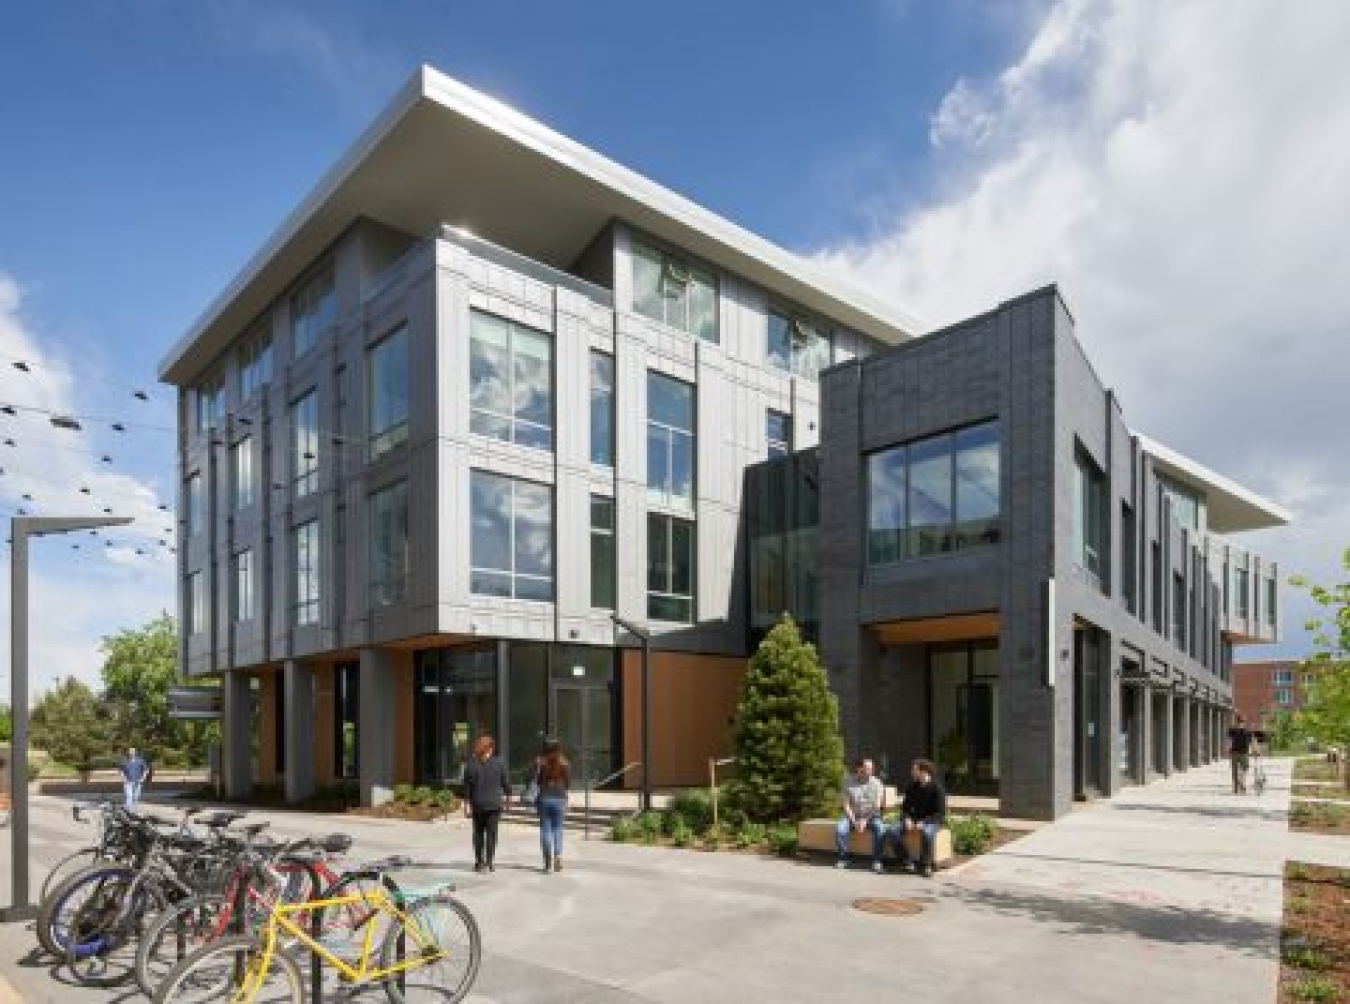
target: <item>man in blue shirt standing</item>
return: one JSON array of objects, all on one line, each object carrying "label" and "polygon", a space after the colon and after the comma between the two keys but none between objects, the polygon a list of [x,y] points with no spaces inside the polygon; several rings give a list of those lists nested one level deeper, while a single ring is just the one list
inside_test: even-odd
[{"label": "man in blue shirt standing", "polygon": [[127,809],[133,811],[137,808],[143,784],[150,778],[152,771],[149,763],[138,751],[135,747],[129,747],[127,756],[123,761],[119,769],[123,779],[125,799],[124,804]]}]

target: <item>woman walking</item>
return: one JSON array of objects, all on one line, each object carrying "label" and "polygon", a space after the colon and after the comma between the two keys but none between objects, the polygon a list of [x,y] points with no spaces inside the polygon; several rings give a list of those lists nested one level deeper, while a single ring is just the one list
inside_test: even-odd
[{"label": "woman walking", "polygon": [[505,801],[509,798],[510,788],[505,765],[495,753],[495,742],[491,736],[484,734],[478,738],[464,775],[465,813],[473,818],[473,844],[476,872],[495,871],[494,865],[499,820]]},{"label": "woman walking", "polygon": [[539,788],[538,807],[544,872],[560,871],[562,867],[563,824],[570,785],[570,766],[556,739],[548,739],[541,755],[536,759],[535,778]]}]

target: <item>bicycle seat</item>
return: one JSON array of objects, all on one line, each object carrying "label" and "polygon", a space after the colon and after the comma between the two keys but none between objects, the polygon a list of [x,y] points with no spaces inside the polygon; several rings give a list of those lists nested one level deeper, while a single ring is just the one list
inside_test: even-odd
[{"label": "bicycle seat", "polygon": [[254,823],[240,828],[240,831],[248,837],[255,837],[270,826],[270,823],[266,821]]},{"label": "bicycle seat", "polygon": [[345,834],[335,833],[324,837],[320,842],[320,846],[325,852],[333,854],[342,854],[348,851],[354,842],[352,836]]},{"label": "bicycle seat", "polygon": [[226,827],[237,820],[245,817],[247,813],[235,810],[227,810],[223,811],[218,811],[208,818],[202,821],[203,825],[212,828],[221,828]]}]

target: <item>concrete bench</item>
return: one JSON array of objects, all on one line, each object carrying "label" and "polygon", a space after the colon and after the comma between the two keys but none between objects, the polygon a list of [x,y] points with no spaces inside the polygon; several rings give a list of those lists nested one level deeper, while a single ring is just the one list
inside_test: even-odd
[{"label": "concrete bench", "polygon": [[[836,836],[837,819],[812,819],[799,822],[798,833],[798,846],[800,850],[836,854]],[[953,854],[950,830],[945,827],[938,832],[934,841],[934,866],[941,867],[950,863]],[[850,835],[849,851],[852,855],[869,860],[872,850],[872,834],[865,830],[861,832],[854,830]],[[906,848],[912,860],[917,860],[920,853],[920,838],[917,831],[911,831],[905,836]],[[883,851],[886,858],[895,859],[895,848],[889,838]]]}]

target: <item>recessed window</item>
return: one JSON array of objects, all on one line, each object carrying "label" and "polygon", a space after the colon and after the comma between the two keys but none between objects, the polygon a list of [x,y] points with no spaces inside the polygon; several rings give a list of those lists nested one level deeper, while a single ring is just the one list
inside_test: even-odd
[{"label": "recessed window", "polygon": [[766,412],[766,452],[769,459],[786,456],[792,452],[792,416],[771,409]]},{"label": "recessed window", "polygon": [[248,339],[240,349],[238,356],[240,387],[240,399],[246,401],[270,382],[272,373],[272,345],[270,333],[259,333]]},{"label": "recessed window", "polygon": [[874,453],[868,457],[868,562],[875,565],[997,542],[1001,535],[1000,434],[998,422],[992,421],[954,432],[932,436]]},{"label": "recessed window", "polygon": [[696,573],[695,526],[693,522],[657,514],[648,514],[648,616],[652,619],[686,623],[693,623]]},{"label": "recessed window", "polygon": [[1250,611],[1250,575],[1248,569],[1238,567],[1234,572],[1234,613],[1236,617],[1244,619],[1248,618]]},{"label": "recessed window", "polygon": [[403,602],[406,597],[410,566],[408,523],[408,502],[407,483],[405,479],[369,495],[370,530],[369,537],[370,606],[386,606]]},{"label": "recessed window", "polygon": [[766,360],[772,367],[812,379],[817,379],[820,371],[830,365],[832,352],[830,339],[821,326],[803,317],[777,311],[769,311],[766,316]]},{"label": "recessed window", "polygon": [[471,429],[474,433],[542,450],[552,450],[552,340],[547,334],[481,311],[471,311]]},{"label": "recessed window", "polygon": [[401,326],[369,350],[367,361],[369,402],[369,426],[370,454],[372,461],[407,441],[409,405],[409,373],[406,326]]},{"label": "recessed window", "polygon": [[471,478],[472,541],[471,548],[471,591],[484,595],[543,601],[551,601],[553,597],[553,504],[551,487],[482,471],[473,471]]},{"label": "recessed window", "polygon": [[1275,627],[1277,623],[1277,582],[1274,578],[1265,580],[1265,598],[1264,611],[1266,623],[1271,627]]},{"label": "recessed window", "polygon": [[1184,577],[1179,573],[1174,573],[1172,589],[1172,638],[1177,648],[1185,650],[1187,644],[1187,592]]},{"label": "recessed window", "polygon": [[590,536],[591,605],[594,609],[615,609],[616,591],[615,501],[611,498],[598,495],[590,495]]},{"label": "recessed window", "polygon": [[719,340],[717,310],[717,287],[713,273],[682,258],[636,240],[632,245],[633,281],[633,306],[635,311],[649,318],[713,343]]},{"label": "recessed window", "polygon": [[206,432],[216,427],[223,415],[224,407],[224,379],[219,373],[202,380],[194,390],[195,404],[196,432],[201,433]]},{"label": "recessed window", "polygon": [[201,474],[193,472],[186,480],[185,489],[187,503],[186,512],[186,529],[188,537],[195,536],[203,531],[205,522],[204,505],[204,488]]},{"label": "recessed window", "polygon": [[300,497],[310,494],[318,488],[318,466],[319,436],[317,392],[311,391],[292,404],[292,477],[295,495]]},{"label": "recessed window", "polygon": [[204,577],[201,571],[189,573],[186,583],[186,604],[188,611],[189,633],[196,634],[205,630],[207,625],[207,598]]},{"label": "recessed window", "polygon": [[653,503],[684,508],[692,508],[694,499],[695,449],[695,399],[694,386],[656,372],[648,372],[648,433],[647,437],[648,497]]},{"label": "recessed window", "polygon": [[294,584],[293,623],[298,626],[313,625],[319,623],[320,605],[320,557],[319,524],[316,519],[295,527],[293,535],[293,580]]},{"label": "recessed window", "polygon": [[611,355],[592,350],[589,355],[590,369],[590,463],[606,467],[613,467],[614,460],[614,361]]},{"label": "recessed window", "polygon": [[243,550],[233,556],[234,620],[239,623],[252,621],[255,615],[254,604],[254,582],[253,555],[251,550]]},{"label": "recessed window", "polygon": [[336,321],[336,300],[333,275],[331,271],[326,270],[309,281],[291,298],[291,327],[294,358],[299,358],[309,352]]},{"label": "recessed window", "polygon": [[255,486],[252,437],[244,437],[231,448],[230,455],[231,459],[230,466],[233,485],[233,508],[237,511],[245,509],[253,504],[255,496]]},{"label": "recessed window", "polygon": [[1195,532],[1199,526],[1199,517],[1201,505],[1201,497],[1194,491],[1178,483],[1160,476],[1158,480],[1163,490],[1164,495],[1170,502],[1171,517],[1181,528]]},{"label": "recessed window", "polygon": [[1104,475],[1091,459],[1081,452],[1075,454],[1075,469],[1073,487],[1073,543],[1075,559],[1083,569],[1100,578],[1104,574],[1107,554],[1106,484]]}]

